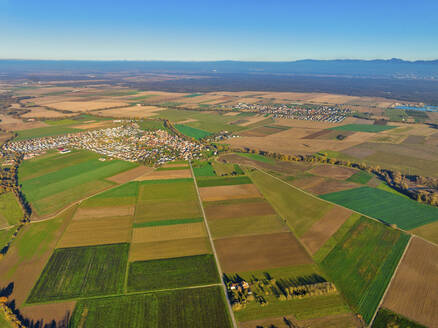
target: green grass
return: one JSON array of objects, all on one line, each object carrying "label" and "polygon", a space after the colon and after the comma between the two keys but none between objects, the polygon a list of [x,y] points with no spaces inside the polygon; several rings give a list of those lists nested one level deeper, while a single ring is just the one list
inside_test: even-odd
[{"label": "green grass", "polygon": [[250,184],[252,183],[251,179],[250,179],[246,176],[238,176],[236,177],[210,177],[198,178],[197,181],[198,187],[205,187],[220,186],[231,185]]},{"label": "green grass", "polygon": [[185,135],[196,139],[199,140],[208,136],[212,134],[211,133],[200,129],[195,128],[182,124],[175,124],[175,128],[180,132]]},{"label": "green grass", "polygon": [[152,201],[157,200],[166,201],[187,200],[196,199],[196,192],[193,180],[188,181],[176,182],[169,184],[141,184],[140,188],[138,201]]},{"label": "green grass", "polygon": [[3,226],[13,225],[17,224],[23,217],[24,213],[15,195],[11,192],[7,192],[0,195],[0,226],[5,225]]},{"label": "green grass", "polygon": [[428,223],[438,220],[438,208],[427,205],[378,189],[367,187],[362,187],[344,191],[327,194],[320,196],[322,198],[352,209],[390,224],[395,224],[402,229],[409,230]]},{"label": "green grass", "polygon": [[237,163],[236,164],[226,163],[215,161],[211,163],[217,176],[221,176],[240,175],[244,175],[244,173]]},{"label": "green grass", "polygon": [[112,198],[137,197],[138,195],[138,183],[137,181],[133,181],[116,187],[102,193],[93,197],[98,199],[103,198]]},{"label": "green grass", "polygon": [[372,132],[375,133],[392,129],[396,128],[396,126],[381,125],[377,125],[357,124],[348,124],[346,125],[339,126],[337,127],[331,128],[331,130],[344,131],[368,132]]},{"label": "green grass", "polygon": [[128,183],[115,187],[96,195],[88,199],[81,203],[81,207],[114,207],[128,205],[135,205],[137,200],[138,192],[138,188],[139,182],[133,181]]},{"label": "green grass", "polygon": [[49,301],[75,298],[87,296],[94,296],[121,293],[123,290],[129,246],[128,244],[109,245],[56,249],[31,292],[27,301],[28,303]]},{"label": "green grass", "polygon": [[138,121],[138,123],[141,129],[144,130],[150,130],[165,129],[163,123],[163,121],[157,120],[146,120],[148,119],[144,120]]},{"label": "green grass", "polygon": [[0,230],[0,249],[2,249],[10,240],[15,231],[15,229],[7,229],[5,230]]},{"label": "green grass", "polygon": [[283,301],[273,301],[265,306],[260,306],[255,301],[248,304],[245,309],[235,312],[235,316],[238,321],[247,321],[273,317],[278,317],[293,314],[296,319],[301,320],[316,318],[332,315],[346,313],[350,312],[348,307],[345,303],[340,295],[328,295],[324,296],[314,296],[306,298]]},{"label": "green grass", "polygon": [[408,119],[408,115],[406,114],[405,110],[401,109],[391,108],[387,108],[385,111],[385,116],[387,116],[390,120],[391,121],[400,122],[404,121]]},{"label": "green grass", "polygon": [[[170,120],[171,122],[175,122],[184,121],[188,119],[192,119],[197,121],[185,123],[184,125],[211,133],[215,133],[226,130],[227,131],[238,131],[246,128],[235,125],[229,124],[230,122],[235,121],[235,117],[231,116],[226,116],[219,113],[207,113],[200,111],[185,110],[171,109],[161,111],[157,112],[157,117],[158,117]],[[168,106],[173,106],[180,105],[174,103],[169,103]]]},{"label": "green grass", "polygon": [[313,256],[315,262],[320,263],[333,249],[337,245],[339,241],[341,241],[348,232],[354,226],[361,216],[357,213],[353,213],[348,219],[327,241]]},{"label": "green grass", "polygon": [[407,199],[411,199],[406,195],[405,195],[390,187],[386,182],[381,182],[377,187],[377,189],[383,190],[394,194],[405,198]]},{"label": "green grass", "polygon": [[332,205],[314,198],[271,176],[257,170],[255,170],[249,173],[252,180],[261,192],[282,218],[286,219],[289,226],[298,236],[301,236],[330,209]]},{"label": "green grass", "polygon": [[[85,327],[102,328],[117,328],[121,327],[142,328],[176,327],[181,328],[232,328],[226,307],[224,296],[221,288],[216,286],[205,288],[180,290],[164,292],[131,295],[83,300],[79,301],[74,311],[68,327],[73,328]],[[86,311],[86,315],[82,314]]]},{"label": "green grass", "polygon": [[216,176],[216,174],[212,165],[208,162],[199,162],[201,163],[197,163],[196,166],[193,167],[193,170],[195,177],[201,177]]},{"label": "green grass", "polygon": [[195,93],[191,94],[184,96],[186,98],[191,98],[203,95],[204,94],[198,93]]},{"label": "green grass", "polygon": [[70,119],[61,119],[59,120],[45,120],[44,123],[54,126],[59,126],[72,125],[80,123],[76,120]]},{"label": "green grass", "polygon": [[235,153],[238,155],[242,157],[248,158],[253,160],[261,162],[266,163],[272,164],[275,163],[275,160],[259,154],[245,153]]},{"label": "green grass", "polygon": [[362,184],[366,184],[371,180],[373,176],[372,175],[368,173],[363,171],[359,171],[348,178],[346,181]]},{"label": "green grass", "polygon": [[147,291],[205,285],[219,283],[219,277],[215,261],[213,255],[199,255],[192,256],[159,260],[155,260],[135,262],[130,263],[128,277],[127,286],[128,292],[139,291]]},{"label": "green grass", "polygon": [[158,226],[174,225],[179,224],[184,224],[202,222],[204,218],[188,218],[184,219],[175,219],[165,220],[146,222],[134,223],[133,226],[135,228],[147,227]]},{"label": "green grass", "polygon": [[32,138],[36,138],[54,136],[63,135],[63,134],[80,132],[84,130],[67,127],[62,125],[53,125],[53,126],[37,128],[33,129],[17,131],[17,138],[13,140],[19,141],[28,139]]},{"label": "green grass", "polygon": [[427,328],[422,325],[412,321],[400,315],[389,310],[384,308],[380,308],[374,321],[371,327],[374,328]]},{"label": "green grass", "polygon": [[[85,153],[86,160],[73,165],[67,162],[61,161],[60,165],[49,165],[51,168],[50,172],[44,167],[45,174],[41,175],[34,174],[35,177],[30,178],[20,181],[22,188],[27,200],[30,201],[34,209],[40,215],[46,215],[62,208],[72,202],[112,185],[114,183],[104,181],[104,179],[137,166],[137,164],[116,160],[102,162],[94,158],[90,159]],[[22,166],[28,171],[34,167],[39,168],[38,161],[33,161]],[[22,170],[19,170],[19,178],[21,175]],[[41,161],[46,162],[45,157]]]},{"label": "green grass", "polygon": [[365,321],[369,323],[374,313],[408,242],[409,236],[375,221],[361,217],[342,238],[326,257],[322,260],[321,265],[323,269],[335,283],[354,310],[362,315]]}]

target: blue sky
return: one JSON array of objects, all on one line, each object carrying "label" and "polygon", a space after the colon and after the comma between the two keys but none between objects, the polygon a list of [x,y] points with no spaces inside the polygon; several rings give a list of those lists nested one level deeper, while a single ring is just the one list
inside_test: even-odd
[{"label": "blue sky", "polygon": [[240,0],[204,1],[186,0],[182,1],[98,0],[0,0],[0,58],[132,60],[276,60],[355,58],[371,59],[375,58],[438,59],[438,26],[437,21],[438,1],[372,0],[287,0]]}]

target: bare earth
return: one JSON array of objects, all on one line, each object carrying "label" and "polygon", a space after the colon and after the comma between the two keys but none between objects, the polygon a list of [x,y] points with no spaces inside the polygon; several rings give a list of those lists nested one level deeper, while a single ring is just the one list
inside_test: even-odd
[{"label": "bare earth", "polygon": [[69,302],[60,302],[49,304],[36,305],[32,306],[28,306],[20,308],[20,312],[26,318],[30,320],[35,322],[42,321],[42,327],[44,327],[44,324],[50,324],[53,320],[57,323],[56,327],[66,327],[72,314],[76,304],[76,301],[71,301]]},{"label": "bare earth", "polygon": [[324,245],[327,240],[331,237],[352,214],[350,210],[346,209],[336,206],[334,206],[318,221],[314,223],[310,229],[301,237],[301,240],[306,246],[309,250],[311,254],[314,254],[318,249]]},{"label": "bare earth", "polygon": [[208,220],[243,217],[247,217],[257,215],[264,215],[275,214],[275,211],[268,202],[249,202],[251,203],[246,203],[223,205],[206,205],[205,207],[206,215]]},{"label": "bare earth", "polygon": [[438,247],[424,241],[414,236],[411,243],[399,268],[384,300],[383,306],[406,317],[418,322],[429,327],[437,327],[438,319],[438,294],[437,290],[438,282]]},{"label": "bare earth", "polygon": [[159,171],[147,172],[143,175],[135,179],[135,180],[139,181],[152,180],[171,179],[186,178],[191,178],[191,171],[188,169],[184,170],[167,170]]},{"label": "bare earth", "polygon": [[320,165],[311,169],[309,172],[315,175],[336,179],[339,179],[344,180],[348,178],[358,171],[353,169],[331,165]]},{"label": "bare earth", "polygon": [[260,193],[254,185],[250,184],[246,184],[244,185],[218,186],[212,187],[205,187],[199,188],[200,194],[203,201],[214,201],[232,199],[240,199],[249,198],[262,197]]},{"label": "bare earth", "polygon": [[126,205],[128,206],[106,207],[93,207],[79,208],[76,212],[74,216],[74,220],[88,219],[108,217],[125,216],[134,216],[135,206]]},{"label": "bare earth", "polygon": [[292,265],[309,264],[313,262],[310,257],[292,234],[288,232],[277,233],[218,239],[214,241],[216,250],[218,254],[223,271],[229,273],[256,270]]}]

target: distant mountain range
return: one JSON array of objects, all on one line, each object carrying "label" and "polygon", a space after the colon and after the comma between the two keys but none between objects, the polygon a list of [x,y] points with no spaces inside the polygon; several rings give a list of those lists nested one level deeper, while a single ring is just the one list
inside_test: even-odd
[{"label": "distant mountain range", "polygon": [[406,61],[397,58],[387,60],[301,60],[286,62],[262,62],[228,61],[187,62],[183,61],[79,61],[61,60],[57,61],[49,60],[0,60],[0,74],[27,73],[62,71],[91,74],[96,73],[121,72],[142,72],[200,74],[212,74],[216,73],[223,74],[229,73],[240,74],[252,73],[265,74],[279,74],[323,76],[366,77],[412,79],[425,79],[438,80],[438,60],[424,61]]}]

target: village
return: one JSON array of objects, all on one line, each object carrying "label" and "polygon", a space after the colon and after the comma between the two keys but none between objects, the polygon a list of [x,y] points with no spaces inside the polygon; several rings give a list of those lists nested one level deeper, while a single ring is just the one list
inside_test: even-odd
[{"label": "village", "polygon": [[28,159],[42,154],[51,149],[57,149],[62,153],[70,152],[68,148],[89,150],[108,157],[133,162],[142,162],[153,165],[160,165],[176,159],[182,159],[186,160],[200,157],[204,146],[201,144],[186,140],[179,136],[171,134],[164,130],[146,131],[140,129],[133,123],[117,127],[94,130],[51,137],[35,138],[26,140],[7,143],[3,145],[3,151],[24,154],[24,159]]},{"label": "village", "polygon": [[276,118],[284,118],[304,120],[315,121],[321,121],[333,123],[341,123],[345,118],[351,114],[351,110],[348,108],[342,108],[336,105],[316,105],[294,104],[255,104],[239,103],[233,107],[233,110],[255,112],[261,114],[269,114]]}]

